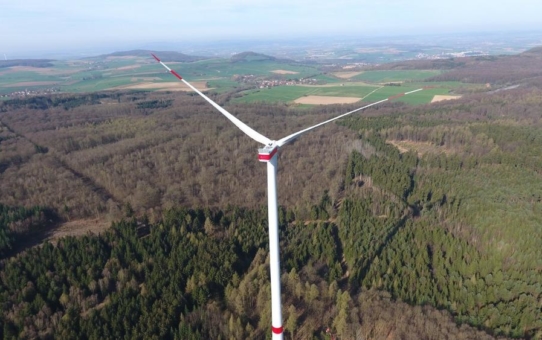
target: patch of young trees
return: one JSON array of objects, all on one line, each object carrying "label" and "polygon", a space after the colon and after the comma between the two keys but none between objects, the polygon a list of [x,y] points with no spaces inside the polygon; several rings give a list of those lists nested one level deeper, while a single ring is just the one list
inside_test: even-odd
[{"label": "patch of young trees", "polygon": [[[251,210],[233,208],[229,210],[168,210],[160,223],[148,225],[146,220],[125,220],[114,224],[109,231],[99,236],[69,237],[61,239],[56,246],[49,243],[31,249],[17,258],[3,262],[0,280],[0,302],[3,307],[0,316],[0,333],[2,337],[49,338],[53,337],[101,339],[136,338],[187,339],[265,339],[269,334],[270,310],[270,293],[265,209]],[[459,336],[474,338],[492,338],[486,334],[465,326],[458,328],[447,314],[428,307],[415,309],[403,303],[392,302],[389,295],[373,290],[354,293],[338,283],[346,274],[341,267],[341,249],[336,226],[327,223],[309,224],[296,223],[290,226],[280,224],[285,258],[292,260],[283,267],[282,280],[285,330],[288,337],[299,339],[313,338],[328,339],[331,335],[341,338],[354,338],[358,336],[386,337],[392,334],[404,336],[415,334],[421,337],[453,338]],[[282,211],[282,216],[292,216],[291,212]]]},{"label": "patch of young trees", "polygon": [[13,250],[16,243],[21,241],[30,234],[37,231],[37,229],[45,227],[48,223],[48,218],[51,218],[50,213],[43,208],[38,206],[30,208],[18,207],[11,207],[0,204],[0,259],[3,258]]}]

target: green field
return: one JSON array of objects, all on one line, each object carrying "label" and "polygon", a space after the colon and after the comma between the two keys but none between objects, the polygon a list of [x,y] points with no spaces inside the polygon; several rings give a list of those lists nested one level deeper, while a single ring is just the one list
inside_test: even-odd
[{"label": "green field", "polygon": [[341,79],[333,76],[329,76],[325,74],[320,74],[310,78],[312,78],[315,79],[320,82],[329,83],[345,83],[346,80],[345,79]]},{"label": "green field", "polygon": [[235,88],[239,87],[240,85],[239,83],[229,79],[219,79],[207,80],[207,86],[212,89],[213,92],[220,93],[225,93],[230,91]]},{"label": "green field", "polygon": [[243,97],[237,98],[233,102],[290,102],[303,96],[313,95],[324,96],[355,97],[363,97],[365,96],[375,89],[375,87],[365,86],[346,86],[320,87],[298,86],[279,86],[274,88],[253,90],[243,93]]},{"label": "green field", "polygon": [[[295,74],[285,75],[285,78],[302,78],[316,75],[322,72],[314,68],[309,66],[291,65],[284,63],[269,61],[262,62],[258,61],[241,62],[233,63],[228,60],[222,59],[214,59],[188,63],[169,63],[169,65],[179,73],[188,79],[188,81],[211,77],[230,78],[235,75],[273,76],[273,70],[284,70],[298,73]],[[154,70],[159,70],[161,66],[157,64]]]},{"label": "green field", "polygon": [[441,74],[441,72],[436,70],[395,70],[391,71],[367,71],[360,74],[350,79],[354,80],[363,81],[376,83],[395,82],[403,82],[418,81],[422,80]]},{"label": "green field", "polygon": [[19,72],[7,72],[4,74],[0,74],[0,94],[8,94],[15,91],[19,91],[27,89],[40,89],[44,87],[49,87],[55,85],[48,85],[30,84],[36,82],[48,82],[57,83],[63,81],[58,76],[46,75],[35,72],[29,71],[21,71]]},{"label": "green field", "polygon": [[[362,101],[369,102],[381,100],[397,94],[414,90],[424,86],[425,85],[415,86],[386,86],[379,89],[371,94],[377,87],[359,85],[355,86],[348,86],[321,87],[291,86],[283,86],[266,89],[253,90],[242,93],[242,97],[235,98],[233,102],[243,103],[258,102],[282,102],[286,103],[291,102],[301,97],[310,95],[323,96],[350,97],[357,97],[362,98],[368,96]],[[447,95],[451,89],[443,87],[429,89],[396,99],[394,100],[412,104],[430,103],[434,95]]]},{"label": "green field", "polygon": [[[363,100],[374,101],[429,85],[437,88],[397,99],[410,104],[429,103],[434,95],[443,95],[456,88],[468,86],[458,82],[425,83],[423,79],[440,74],[440,71],[427,70],[367,71],[349,79],[340,79],[324,72],[313,66],[269,60],[249,60],[233,62],[228,59],[209,59],[193,62],[170,62],[169,66],[191,82],[206,81],[213,92],[226,93],[240,87],[253,86],[258,83],[245,84],[233,80],[236,75],[251,75],[256,79],[294,79],[309,78],[328,86],[279,86],[270,88],[249,90],[238,94],[232,101],[239,103],[262,102],[277,102],[290,103],[301,97],[313,95],[322,96],[353,97],[364,98],[382,83],[391,82],[401,82],[402,86],[385,86]],[[17,91],[27,90],[45,93],[53,88],[62,92],[79,93],[109,90],[117,87],[147,82],[174,82],[174,78],[150,57],[131,57],[127,58],[97,58],[54,62],[54,67],[33,70],[28,68],[8,70],[0,70],[0,94],[8,94]],[[296,72],[292,74],[276,74],[277,70]],[[46,84],[32,84],[32,82],[49,82]]]},{"label": "green field", "polygon": [[[392,100],[404,102],[410,104],[421,104],[430,103],[435,95],[445,95],[449,93],[449,89],[445,88],[431,88]],[[423,87],[423,85],[419,86],[384,87],[367,97],[364,101],[378,101],[400,93],[412,91]]]},{"label": "green field", "polygon": [[[88,92],[105,90],[118,86],[133,84],[150,80],[144,78],[156,78],[153,82],[170,82],[175,80],[164,69],[151,58],[134,57],[125,59],[113,58],[98,58],[69,61],[54,61],[54,67],[33,70],[28,68],[19,70],[15,69],[0,70],[0,94],[6,94],[27,89],[32,90],[45,90],[52,87],[60,88],[61,92]],[[252,75],[258,77],[268,77],[288,79],[292,79],[312,77],[324,82],[336,81],[336,79],[322,74],[319,70],[313,67],[274,61],[260,61],[256,60],[239,62],[232,62],[226,59],[211,59],[201,61],[184,63],[172,62],[167,64],[190,81],[209,81],[209,86],[217,92],[228,92],[240,84],[231,80],[234,75]],[[296,72],[293,74],[281,75],[273,72],[277,70]],[[51,82],[48,84],[19,84],[30,82]]]}]

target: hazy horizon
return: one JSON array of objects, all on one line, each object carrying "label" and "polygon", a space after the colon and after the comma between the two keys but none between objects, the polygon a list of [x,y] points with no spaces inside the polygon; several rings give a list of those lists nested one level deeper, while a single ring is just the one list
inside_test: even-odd
[{"label": "hazy horizon", "polygon": [[410,46],[430,46],[449,47],[453,45],[472,46],[478,43],[483,47],[513,44],[519,48],[509,53],[517,53],[542,44],[542,30],[537,31],[487,32],[474,32],[439,34],[411,35],[356,36],[338,35],[325,37],[315,36],[268,39],[233,38],[229,39],[203,39],[199,41],[154,41],[126,43],[98,43],[81,47],[73,46],[64,46],[57,48],[13,52],[0,50],[0,59],[60,59],[82,58],[123,51],[133,50],[176,51],[191,55],[214,56],[222,57],[246,51],[251,51],[273,55],[276,49],[288,49],[297,50],[305,48],[325,48],[332,49],[337,46],[354,46],[365,47],[382,45],[397,46],[401,45]]},{"label": "hazy horizon", "polygon": [[103,0],[72,2],[61,0],[46,2],[31,0],[23,2],[8,2],[4,0],[0,14],[4,36],[0,53],[12,57],[41,54],[75,52],[88,53],[94,50],[101,52],[139,48],[161,45],[197,46],[225,41],[263,41],[268,42],[297,39],[321,39],[362,37],[443,35],[450,34],[542,31],[542,21],[539,15],[542,11],[542,3],[534,0],[506,1],[497,5],[486,0],[471,3],[464,0],[436,3],[425,0],[405,1],[401,0],[364,2],[345,0],[331,3],[323,1],[260,1],[256,4],[246,0],[210,0],[204,4],[190,1],[180,6],[169,0],[157,0],[153,2],[129,2],[124,0],[110,3]]}]

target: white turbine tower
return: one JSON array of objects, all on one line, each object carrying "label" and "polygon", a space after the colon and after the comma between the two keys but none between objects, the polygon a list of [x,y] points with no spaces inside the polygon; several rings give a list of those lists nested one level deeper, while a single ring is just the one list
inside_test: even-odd
[{"label": "white turbine tower", "polygon": [[154,58],[172,74],[202,97],[225,116],[234,124],[247,135],[264,146],[258,149],[259,155],[259,161],[267,163],[268,197],[268,216],[270,263],[270,275],[272,307],[272,328],[273,340],[283,339],[283,325],[281,305],[280,266],[279,246],[278,223],[277,182],[277,153],[279,148],[294,140],[302,134],[320,126],[367,108],[387,101],[399,97],[423,90],[423,88],[393,96],[373,103],[351,111],[302,130],[278,140],[272,140],[259,133],[238,119],[183,79],[178,73],[170,68],[159,59],[156,55],[152,54]]}]

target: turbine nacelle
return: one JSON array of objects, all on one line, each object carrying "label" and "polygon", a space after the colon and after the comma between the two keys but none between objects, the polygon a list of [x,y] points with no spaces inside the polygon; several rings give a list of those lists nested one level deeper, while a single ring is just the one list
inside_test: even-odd
[{"label": "turbine nacelle", "polygon": [[263,147],[258,149],[258,158],[260,162],[269,162],[275,155],[278,152],[279,146],[274,142]]}]

